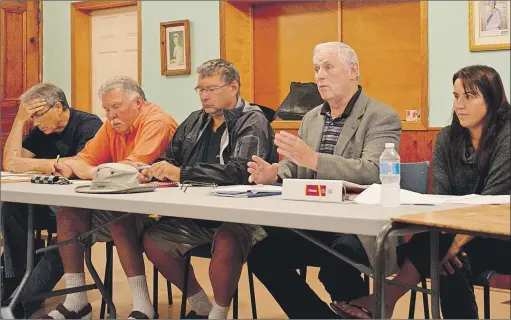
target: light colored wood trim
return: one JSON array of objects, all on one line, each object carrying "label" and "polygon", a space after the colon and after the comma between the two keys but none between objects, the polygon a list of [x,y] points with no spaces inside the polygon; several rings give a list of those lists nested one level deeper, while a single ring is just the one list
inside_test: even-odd
[{"label": "light colored wood trim", "polygon": [[338,41],[342,42],[342,1],[339,0],[338,3],[337,13],[338,21],[338,28],[337,26],[338,34]]},{"label": "light colored wood trim", "polygon": [[137,47],[138,53],[137,51],[138,67],[137,65],[138,71],[138,83],[141,87],[142,83],[142,31],[142,2],[140,1],[136,1],[137,9],[137,25],[138,39],[137,43],[138,49]]},{"label": "light colored wood trim", "polygon": [[439,131],[444,128],[442,127],[428,127],[428,131]]},{"label": "light colored wood trim", "polygon": [[250,39],[253,39],[250,43],[251,47],[250,54],[250,61],[252,61],[252,63],[250,66],[251,86],[250,91],[250,95],[249,97],[250,101],[254,101],[255,97],[255,91],[254,84],[255,80],[254,63],[254,30],[253,23],[254,25],[253,16],[253,10],[254,6],[250,6],[248,10],[249,11],[250,21]]},{"label": "light colored wood trim", "polygon": [[73,3],[71,7],[71,99],[72,107],[76,109],[88,112],[92,111],[91,56],[91,18],[89,12],[77,9],[79,3]]},{"label": "light colored wood trim", "polygon": [[84,1],[72,3],[72,5],[75,9],[88,12],[96,10],[109,9],[137,5],[137,1],[122,1]]},{"label": "light colored wood trim", "polygon": [[420,120],[423,127],[422,130],[426,130],[428,126],[429,120],[429,86],[428,82],[429,76],[428,53],[428,1],[420,1],[420,36],[421,50],[420,48],[421,60],[420,76],[422,85],[421,88],[421,116]]},{"label": "light colored wood trim", "polygon": [[301,121],[292,121],[280,120],[276,120],[271,123],[272,127],[275,131],[280,130],[298,130],[301,124]]},{"label": "light colored wood trim", "polygon": [[39,31],[38,38],[39,36],[39,74],[38,79],[39,77],[39,82],[43,82],[43,1],[41,0],[39,2],[39,23],[38,27]]},{"label": "light colored wood trim", "polygon": [[73,108],[88,112],[92,112],[92,56],[91,47],[92,35],[91,12],[96,10],[100,10],[131,6],[137,6],[138,23],[138,82],[141,83],[141,6],[140,1],[83,1],[72,3],[70,7],[71,13],[71,104]]},{"label": "light colored wood trim", "polygon": [[427,131],[427,126],[424,126],[424,124],[420,122],[410,122],[402,121],[402,130],[405,131]]},{"label": "light colored wood trim", "polygon": [[220,41],[220,58],[222,59],[226,59],[226,20],[226,11],[225,6],[228,5],[228,1],[219,1],[219,13],[220,21],[219,25]]}]

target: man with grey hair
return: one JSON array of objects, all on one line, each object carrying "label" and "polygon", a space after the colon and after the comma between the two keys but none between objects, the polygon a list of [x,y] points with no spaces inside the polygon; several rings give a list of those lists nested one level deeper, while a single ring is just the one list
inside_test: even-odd
[{"label": "man with grey hair", "polygon": [[[260,184],[269,184],[286,179],[311,179],[344,180],[364,185],[379,183],[379,158],[385,147],[385,143],[393,143],[398,148],[401,132],[401,122],[396,112],[390,107],[367,96],[359,84],[360,75],[358,58],[354,50],[346,44],[339,42],[317,44],[313,52],[313,62],[317,86],[324,103],[308,112],[303,118],[297,137],[285,132],[277,133],[275,141],[279,153],[287,158],[280,162],[271,164],[255,156],[249,164],[250,181]],[[309,266],[320,266],[319,278],[334,301],[349,301],[367,294],[368,285],[364,283],[358,270],[289,230],[277,228],[265,228],[269,236],[254,247],[249,258],[252,270],[272,294],[289,318],[337,318],[336,314],[313,291],[295,270]],[[312,236],[358,263],[369,265],[373,260],[375,238],[346,234],[339,234],[309,231]]]},{"label": "man with grey hair", "polygon": [[[70,108],[64,93],[59,87],[49,83],[42,83],[35,85],[21,95],[19,108],[3,152],[3,161],[4,167],[7,171],[18,172],[36,171],[45,173],[50,172],[57,157],[64,159],[74,156],[83,149],[88,141],[93,138],[103,123],[96,115]],[[8,298],[21,281],[23,276],[26,263],[27,220],[28,208],[26,204],[3,202],[1,209],[1,226],[4,242],[3,262],[5,274],[2,297]],[[62,276],[62,268],[58,254],[50,251],[37,266],[25,292],[24,297],[40,293],[39,289],[46,290],[51,290]],[[41,230],[56,230],[55,216],[57,207],[37,205],[35,219],[35,228]],[[38,307],[40,302],[24,304],[25,312],[19,316],[28,317]],[[25,125],[33,123],[33,126],[27,135],[23,137]]]},{"label": "man with grey hair", "polygon": [[[55,173],[68,178],[73,177],[90,180],[96,167],[104,163],[121,163],[133,165],[140,162],[151,163],[161,155],[170,141],[177,126],[176,122],[158,106],[147,102],[144,92],[134,79],[123,76],[118,76],[106,81],[101,87],[98,94],[102,101],[102,106],[106,112],[107,120],[95,136],[75,158],[54,164]],[[127,276],[133,299],[133,309],[128,318],[146,319],[155,317],[155,313],[150,301],[145,274],[144,264],[139,236],[146,220],[135,215],[114,222],[104,229],[93,234],[92,242],[114,240],[120,261]],[[61,207],[57,214],[58,237],[60,242],[72,239],[91,228],[106,224],[122,214],[118,212]],[[64,267],[66,287],[70,288],[85,285],[84,262],[84,247],[78,244],[72,244],[59,248]],[[88,301],[86,292],[67,294],[65,301],[46,316],[54,319],[73,318],[92,318],[92,308]]]},{"label": "man with grey hair", "polygon": [[[141,172],[148,179],[154,178],[181,182],[212,183],[219,185],[247,184],[248,180],[247,164],[254,155],[271,162],[279,160],[273,142],[274,134],[270,124],[272,116],[267,119],[260,106],[250,104],[239,97],[240,75],[233,64],[220,58],[205,62],[197,68],[198,84],[195,90],[199,95],[202,103],[202,110],[193,112],[179,127],[167,150],[165,158],[159,160],[148,169]],[[183,290],[185,255],[192,249],[202,245],[212,245],[212,259],[210,265],[210,277],[214,295],[213,306],[197,281],[191,268],[189,276],[187,294],[192,310],[187,317],[225,319],[229,310],[231,301],[237,286],[243,265],[252,246],[266,236],[264,230],[258,226],[189,219],[179,219],[163,217],[157,224],[146,231],[144,237],[144,248],[148,257],[165,277],[179,288]]]}]

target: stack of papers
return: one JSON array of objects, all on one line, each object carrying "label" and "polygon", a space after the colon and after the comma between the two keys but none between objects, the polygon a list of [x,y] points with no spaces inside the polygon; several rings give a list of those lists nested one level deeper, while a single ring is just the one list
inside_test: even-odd
[{"label": "stack of papers", "polygon": [[37,172],[33,171],[21,173],[17,173],[1,171],[1,173],[0,177],[2,182],[28,182],[30,181],[33,174],[37,174]]},{"label": "stack of papers", "polygon": [[264,185],[235,185],[233,186],[218,187],[211,193],[212,195],[228,197],[244,197],[248,198],[278,195],[282,194],[282,186]]},{"label": "stack of papers", "polygon": [[[415,193],[410,191],[401,189],[400,192],[400,200],[402,205],[437,205],[450,203],[457,204],[471,204],[475,205],[496,204],[510,204],[510,195],[499,195],[495,196],[489,195],[478,195],[474,194],[462,196],[436,195]],[[380,204],[381,185],[377,184],[373,184],[354,199],[355,203],[366,204]]]}]

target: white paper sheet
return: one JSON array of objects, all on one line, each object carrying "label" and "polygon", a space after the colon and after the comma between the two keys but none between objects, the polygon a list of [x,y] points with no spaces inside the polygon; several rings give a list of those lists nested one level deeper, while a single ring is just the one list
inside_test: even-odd
[{"label": "white paper sheet", "polygon": [[[510,203],[510,195],[496,196],[480,195],[452,196],[440,195],[422,194],[400,189],[400,200],[402,205],[438,205],[447,203],[483,205],[486,204],[505,204]],[[354,199],[355,203],[368,204],[380,204],[381,185],[377,184],[373,184]]]}]

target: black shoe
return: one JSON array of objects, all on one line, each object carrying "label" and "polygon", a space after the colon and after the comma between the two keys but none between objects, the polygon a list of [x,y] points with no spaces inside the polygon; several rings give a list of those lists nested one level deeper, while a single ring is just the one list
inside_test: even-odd
[{"label": "black shoe", "polygon": [[208,319],[208,316],[206,315],[198,315],[195,311],[191,310],[185,317],[185,319]]}]

